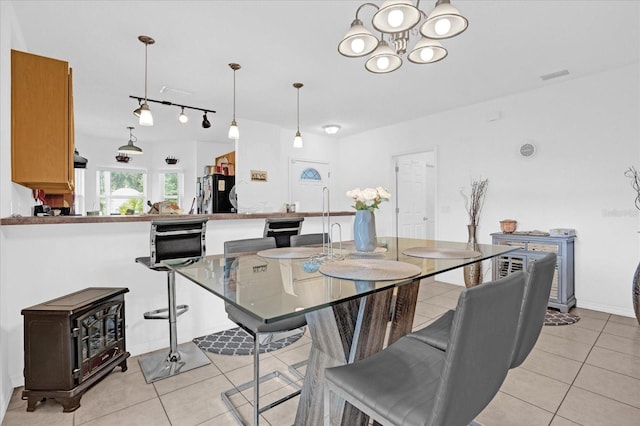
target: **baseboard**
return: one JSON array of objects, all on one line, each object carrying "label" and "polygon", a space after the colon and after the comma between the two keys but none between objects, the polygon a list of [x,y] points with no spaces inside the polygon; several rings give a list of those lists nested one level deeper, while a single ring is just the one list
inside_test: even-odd
[{"label": "baseboard", "polygon": [[587,309],[608,313],[622,316],[634,318],[635,316],[633,309],[625,309],[618,306],[606,305],[596,303],[584,302],[578,299],[577,307]]}]

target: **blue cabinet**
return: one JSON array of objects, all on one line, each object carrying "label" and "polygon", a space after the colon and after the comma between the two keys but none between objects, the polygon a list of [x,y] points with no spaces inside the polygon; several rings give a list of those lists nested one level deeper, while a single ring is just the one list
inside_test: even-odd
[{"label": "blue cabinet", "polygon": [[494,258],[492,262],[493,270],[493,281],[520,270],[527,270],[530,264],[543,257],[550,252],[556,253],[557,257],[556,269],[553,280],[548,306],[566,313],[577,303],[574,292],[574,246],[575,236],[538,236],[522,234],[492,233],[492,241],[493,245],[506,245],[520,248],[517,250]]}]

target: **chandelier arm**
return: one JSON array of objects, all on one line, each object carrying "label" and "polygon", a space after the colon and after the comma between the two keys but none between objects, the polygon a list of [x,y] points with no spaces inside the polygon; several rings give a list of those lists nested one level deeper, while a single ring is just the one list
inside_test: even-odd
[{"label": "chandelier arm", "polygon": [[358,19],[358,15],[361,9],[365,6],[370,5],[368,6],[372,6],[377,10],[379,10],[379,6],[373,3],[367,2],[368,3],[363,3],[363,4],[359,6],[356,12],[356,19]]}]

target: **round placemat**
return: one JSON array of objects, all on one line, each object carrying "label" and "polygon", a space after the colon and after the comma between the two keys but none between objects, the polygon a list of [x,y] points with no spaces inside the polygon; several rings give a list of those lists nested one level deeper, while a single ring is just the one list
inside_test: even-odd
[{"label": "round placemat", "polygon": [[319,271],[324,275],[336,278],[365,281],[383,281],[396,280],[408,278],[418,275],[422,270],[418,266],[407,263],[389,260],[367,259],[353,259],[344,261],[328,263],[320,266]]},{"label": "round placemat", "polygon": [[317,256],[322,254],[322,247],[282,247],[280,248],[275,248],[264,250],[257,252],[257,255],[264,258],[289,259],[293,259],[308,258],[313,256]]},{"label": "round placemat", "polygon": [[[370,252],[364,252],[356,250],[355,246],[353,242],[347,242],[342,244],[342,250],[348,251],[350,253],[354,255],[361,255],[365,256],[369,255],[379,255],[383,254],[387,252],[387,248],[385,247],[378,246],[374,248],[374,251]],[[333,246],[338,249],[341,247],[337,244]]]},{"label": "round placemat", "polygon": [[481,256],[482,253],[472,250],[455,249],[438,247],[412,247],[402,251],[402,254],[414,257],[427,258],[442,259],[465,258],[471,258]]}]

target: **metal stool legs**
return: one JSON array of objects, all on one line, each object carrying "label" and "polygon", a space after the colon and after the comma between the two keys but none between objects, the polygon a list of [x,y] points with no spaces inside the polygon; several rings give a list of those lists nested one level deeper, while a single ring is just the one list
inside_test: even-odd
[{"label": "metal stool legs", "polygon": [[[148,312],[144,314],[145,319],[169,319],[169,336],[170,344],[169,353],[164,349],[147,354],[140,357],[139,362],[146,381],[148,383],[176,375],[189,370],[206,365],[211,363],[208,357],[192,342],[187,342],[180,345],[177,344],[177,317],[188,310],[188,306],[184,305],[176,306],[175,277],[175,272],[171,270],[167,272],[168,290],[168,308]],[[166,316],[163,312],[167,312]]]},{"label": "metal stool legs", "polygon": [[[278,371],[274,371],[261,377],[259,375],[259,360],[260,340],[258,336],[254,334],[254,377],[253,381],[247,382],[222,393],[221,398],[236,420],[241,425],[246,426],[247,424],[240,415],[237,409],[231,401],[230,397],[247,389],[253,387],[253,425],[259,425],[259,415],[264,412],[288,400],[297,396],[301,393],[301,386],[288,376]],[[260,407],[259,400],[259,385],[273,378],[279,378],[297,390],[263,407]],[[296,371],[297,375],[301,374]]]}]

